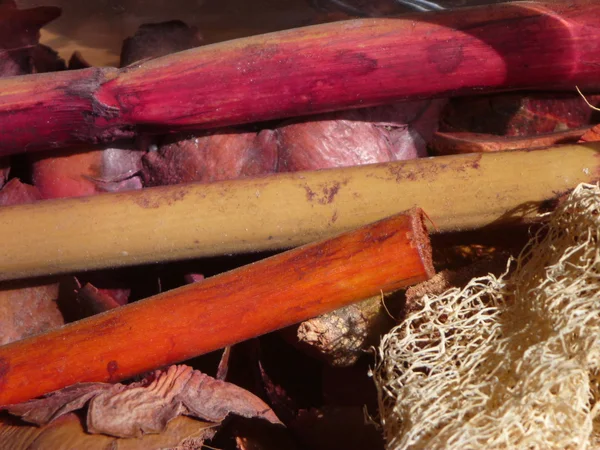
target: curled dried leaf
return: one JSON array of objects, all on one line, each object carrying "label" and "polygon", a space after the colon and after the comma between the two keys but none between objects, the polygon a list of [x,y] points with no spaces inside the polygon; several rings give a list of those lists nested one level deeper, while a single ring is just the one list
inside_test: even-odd
[{"label": "curled dried leaf", "polygon": [[262,418],[274,423],[280,423],[271,409],[261,400],[249,392],[232,384],[217,380],[187,366],[170,366],[166,371],[155,370],[150,379],[128,385],[100,383],[84,383],[71,386],[55,392],[43,398],[7,407],[8,412],[32,423],[43,425],[64,415],[88,405],[86,425],[88,432],[127,438],[162,432],[170,421],[179,416],[184,415],[218,424],[230,414],[251,418]]}]

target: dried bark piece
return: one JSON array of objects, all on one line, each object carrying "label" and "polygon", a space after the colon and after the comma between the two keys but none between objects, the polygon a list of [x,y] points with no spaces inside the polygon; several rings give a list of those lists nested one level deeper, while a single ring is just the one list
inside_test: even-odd
[{"label": "dried bark piece", "polygon": [[371,298],[328,313],[306,321],[287,330],[284,334],[292,344],[335,367],[347,367],[353,365],[371,347],[379,341],[380,336],[387,332],[393,325],[393,321],[382,302],[382,296],[376,296]]},{"label": "dried bark piece", "polygon": [[71,386],[50,394],[42,398],[7,407],[7,411],[29,422],[44,425],[66,414],[88,405],[86,428],[89,433],[96,434],[100,433],[119,437],[138,437],[150,433],[161,433],[170,421],[179,416],[184,415],[194,417],[217,424],[224,420],[229,414],[261,418],[274,423],[280,422],[269,407],[256,396],[232,384],[220,381],[182,365],[169,367],[166,371],[156,370],[149,379],[128,385],[99,383],[84,383]]},{"label": "dried bark piece", "polygon": [[135,35],[124,40],[120,60],[120,66],[125,67],[135,62],[149,58],[155,58],[202,45],[203,41],[202,36],[196,27],[191,27],[179,20],[141,25],[136,32]]},{"label": "dried bark piece", "polygon": [[205,441],[211,439],[216,430],[213,424],[182,416],[177,417],[167,424],[165,430],[159,434],[145,435],[138,438],[119,438],[97,434],[92,435],[86,432],[78,415],[74,413],[69,413],[42,427],[24,425],[8,415],[0,415],[0,442],[7,447],[1,448],[37,450],[55,449],[118,450],[149,450],[158,449],[185,450],[200,449]]},{"label": "dried bark piece", "polygon": [[[43,281],[19,281],[0,283],[0,346],[32,335],[47,331],[64,324],[64,319],[57,304],[59,289],[58,283]],[[40,193],[35,187],[21,183],[18,179],[14,178],[5,185],[0,192],[0,206],[6,206],[31,202],[41,199]]]},{"label": "dried bark piece", "polygon": [[143,159],[143,176],[146,186],[167,185],[196,181],[208,183],[216,181],[258,176],[275,172],[277,162],[277,149],[273,130],[263,130],[258,133],[232,130],[220,130],[219,132],[197,135],[177,136],[170,139],[156,152],[148,152]]}]

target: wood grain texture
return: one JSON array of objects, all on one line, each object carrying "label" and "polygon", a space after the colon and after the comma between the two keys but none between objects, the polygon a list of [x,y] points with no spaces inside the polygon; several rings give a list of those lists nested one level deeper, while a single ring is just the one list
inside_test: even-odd
[{"label": "wood grain texture", "polygon": [[574,89],[575,84],[586,90],[600,89],[600,4],[592,0],[575,0],[567,2],[521,2],[493,5],[446,12],[408,15],[397,18],[354,20],[294,29],[205,46],[130,66],[120,70],[105,68],[12,78],[0,82],[0,155],[64,145],[81,141],[95,142],[130,136],[137,130],[209,128],[422,98],[511,89]]},{"label": "wood grain texture", "polygon": [[77,382],[94,381],[116,381],[156,368],[184,360],[284,327],[374,295],[382,291],[387,292],[428,279],[433,275],[430,246],[421,210],[415,209],[325,241],[298,248],[235,270],[119,308],[66,326],[54,331],[0,347],[0,405],[20,402]]},{"label": "wood grain texture", "polygon": [[9,279],[236,253],[284,249],[317,241],[417,206],[423,208],[440,231],[463,230],[530,220],[560,196],[582,182],[595,183],[600,179],[599,143],[530,151],[521,151],[448,156],[346,168],[272,175],[260,178],[236,180],[207,184],[189,184],[149,188],[139,191],[97,195],[92,197],[42,201],[34,204],[0,208],[0,236],[10,236],[0,244],[0,279]]}]

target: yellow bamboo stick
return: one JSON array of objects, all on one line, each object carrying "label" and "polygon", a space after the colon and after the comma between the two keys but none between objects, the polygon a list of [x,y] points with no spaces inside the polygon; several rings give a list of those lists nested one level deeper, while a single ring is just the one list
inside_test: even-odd
[{"label": "yellow bamboo stick", "polygon": [[349,168],[275,175],[267,177],[206,184],[193,184],[153,188],[132,192],[99,195],[94,197],[44,201],[33,204],[0,208],[0,280],[243,252],[288,248],[328,237],[416,206],[423,208],[440,231],[469,229],[531,218],[537,214],[539,208],[582,182],[597,182],[600,177],[599,143],[538,150],[448,156]]}]

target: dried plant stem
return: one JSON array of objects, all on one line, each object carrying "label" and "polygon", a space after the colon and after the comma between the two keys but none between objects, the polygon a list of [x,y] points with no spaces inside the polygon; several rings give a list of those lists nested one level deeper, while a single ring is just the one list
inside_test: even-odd
[{"label": "dried plant stem", "polygon": [[409,15],[398,18],[344,21],[251,37],[198,48],[133,65],[123,69],[99,68],[8,78],[0,82],[0,155],[46,148],[54,148],[77,142],[94,142],[132,136],[138,128],[154,130],[158,127],[173,129],[216,127],[429,97],[478,93],[503,89],[573,89],[576,84],[585,90],[600,90],[600,53],[596,47],[600,36],[600,4],[594,0],[573,0],[566,2],[516,2],[443,12]]},{"label": "dried plant stem", "polygon": [[440,232],[476,228],[494,224],[500,225],[535,217],[540,206],[547,206],[555,199],[581,182],[596,182],[600,177],[599,143],[538,150],[448,156],[349,168],[282,174],[259,178],[204,184],[169,186],[92,197],[45,201],[0,209],[0,236],[15,237],[3,241],[0,247],[0,279],[8,279],[243,252],[289,248],[322,239],[386,217],[417,205],[425,210]]},{"label": "dried plant stem", "polygon": [[77,382],[92,381],[117,381],[145,371],[191,358],[301,321],[377,294],[381,290],[388,292],[427,279],[433,275],[430,246],[421,211],[416,209],[341,235],[335,238],[295,249],[244,267],[71,324],[54,331],[0,347],[0,405],[17,403]]}]

